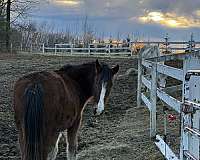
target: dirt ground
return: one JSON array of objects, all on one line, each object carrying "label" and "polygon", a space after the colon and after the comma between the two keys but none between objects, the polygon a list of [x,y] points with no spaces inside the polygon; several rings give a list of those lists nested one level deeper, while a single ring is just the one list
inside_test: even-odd
[{"label": "dirt ground", "polygon": [[[78,159],[81,160],[160,160],[164,159],[163,157],[149,137],[149,113],[147,109],[143,108],[136,108],[137,73],[131,73],[129,76],[116,79],[112,91],[109,102],[109,106],[106,108],[106,112],[100,117],[95,117],[93,114],[93,107],[88,105],[85,109],[83,121],[79,134]],[[30,55],[21,55],[0,55],[0,160],[16,160],[20,159],[19,149],[18,144],[17,131],[14,123],[12,106],[13,88],[15,81],[20,77],[31,72],[46,70],[53,70],[57,69],[63,65],[68,63],[75,64],[94,60],[96,58],[72,57],[60,57],[52,56]],[[123,74],[128,69],[132,67],[137,68],[137,59],[121,59],[99,58],[99,60],[111,64],[109,65],[120,64],[120,70],[119,74]],[[65,146],[64,142],[62,140],[59,145],[59,153],[57,157],[58,160],[66,159]],[[163,131],[162,123],[160,122],[159,130]]]}]

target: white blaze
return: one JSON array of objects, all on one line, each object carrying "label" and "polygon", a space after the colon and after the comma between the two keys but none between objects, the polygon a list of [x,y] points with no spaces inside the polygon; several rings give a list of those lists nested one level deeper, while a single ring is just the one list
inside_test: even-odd
[{"label": "white blaze", "polygon": [[99,115],[104,111],[104,100],[106,92],[106,84],[104,83],[102,83],[102,87],[99,101],[97,105],[97,109],[96,112],[97,110],[96,114]]}]

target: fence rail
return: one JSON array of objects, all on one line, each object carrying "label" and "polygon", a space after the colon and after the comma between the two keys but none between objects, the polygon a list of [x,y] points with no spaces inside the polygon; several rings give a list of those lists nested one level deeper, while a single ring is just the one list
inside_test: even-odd
[{"label": "fence rail", "polygon": [[[73,44],[55,44],[55,46],[53,47],[45,47],[45,45],[43,44],[41,49],[43,54],[46,54],[44,53],[49,51],[53,52],[55,54],[59,54],[63,52],[66,54],[73,55],[81,54],[82,55],[94,55],[92,54],[101,55],[107,55],[109,56],[116,55],[131,56],[132,54],[130,47],[111,47],[111,45],[109,44],[105,46],[107,47],[91,47],[91,45],[90,44],[87,48],[81,47],[75,47],[75,45]],[[67,47],[62,47],[65,46]]]},{"label": "fence rail", "polygon": [[[159,50],[157,46],[151,47],[152,46],[147,46],[140,51],[138,61],[138,87],[137,102],[138,108],[143,101],[145,105],[150,111],[150,136],[157,139],[155,143],[167,160],[178,160],[178,156],[175,155],[166,142],[160,135],[157,135],[156,126],[156,119],[157,97],[181,115],[181,122],[180,155],[180,160],[185,160],[188,158],[195,160],[200,158],[200,82],[200,52],[184,53],[185,54],[169,55],[159,56]],[[158,80],[165,80],[166,76],[174,78],[178,80],[183,84],[176,86],[171,86],[179,91],[182,87],[182,101],[178,100],[170,95],[166,92],[169,88],[162,87]],[[183,69],[180,69],[165,65],[163,62],[169,60],[174,60],[176,59],[183,60]],[[143,84],[150,92],[150,96],[146,96],[147,93],[142,93],[142,88]],[[145,68],[151,76],[144,75],[143,68]],[[145,55],[153,55],[156,57],[149,58]]]},{"label": "fence rail", "polygon": [[[179,52],[181,51],[185,52],[196,51],[200,50],[200,42],[190,41],[186,42],[180,42],[170,41],[166,42],[162,41],[149,41],[147,42],[143,41],[141,42],[133,41],[131,42],[127,42],[121,43],[123,42],[111,43],[96,43],[90,44],[86,47],[85,48],[83,44],[75,44],[67,43],[55,44],[50,46],[47,44],[42,44],[36,43],[38,44],[32,43],[28,44],[20,43],[21,42],[16,43],[12,42],[10,45],[11,50],[16,51],[43,52],[41,53],[49,52],[53,52],[57,54],[61,52],[70,53],[77,52],[81,54],[88,53],[126,53],[131,56],[131,53],[137,53],[138,51],[138,45],[140,46],[139,49],[144,45],[150,45],[148,46],[156,45],[158,46],[160,50],[167,53],[169,50],[169,53],[173,53],[177,51]],[[4,46],[5,47],[6,46],[2,44],[2,46]]]},{"label": "fence rail", "polygon": [[[196,45],[200,45],[200,43],[200,42],[179,42],[171,41],[167,42],[167,47],[163,47],[159,45],[163,44],[161,45],[166,45],[166,42],[158,41],[154,42],[156,41],[141,42],[131,41],[133,42],[126,43],[122,43],[118,42],[117,44],[107,43],[99,43],[89,44],[88,47],[74,47],[77,45],[73,44],[64,43],[62,44],[55,44],[54,47],[47,47],[43,45],[43,51],[46,50],[53,50],[56,52],[60,50],[63,50],[71,52],[79,50],[80,51],[89,51],[87,52],[98,51],[109,52],[109,53],[114,50],[126,51],[127,49],[127,52],[134,52],[134,50],[133,46],[135,46],[139,44],[150,45],[155,45],[155,44],[159,46],[159,49],[163,50],[180,51],[195,51],[200,50],[200,46],[199,47],[195,47]],[[168,45],[179,45],[178,47],[172,46],[174,47]],[[181,46],[183,45],[188,45],[185,47]],[[64,47],[65,46],[67,47]]]}]

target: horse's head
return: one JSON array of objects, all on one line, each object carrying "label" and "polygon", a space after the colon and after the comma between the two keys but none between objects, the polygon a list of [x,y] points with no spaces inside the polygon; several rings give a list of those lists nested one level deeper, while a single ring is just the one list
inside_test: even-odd
[{"label": "horse's head", "polygon": [[96,60],[95,64],[96,72],[96,76],[94,88],[94,92],[95,108],[94,114],[99,115],[104,111],[105,105],[108,99],[113,83],[113,79],[114,75],[118,72],[119,68],[119,65],[114,66],[116,67],[111,68],[106,64],[100,64],[98,60]]}]

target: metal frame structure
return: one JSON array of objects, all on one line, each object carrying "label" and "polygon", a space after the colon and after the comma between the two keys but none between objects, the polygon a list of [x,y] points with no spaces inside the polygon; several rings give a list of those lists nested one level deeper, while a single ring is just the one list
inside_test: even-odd
[{"label": "metal frame structure", "polygon": [[[150,138],[156,137],[156,141],[155,143],[167,160],[172,160],[187,160],[185,159],[199,160],[200,156],[200,130],[200,69],[200,52],[191,52],[189,53],[159,56],[147,59],[144,58],[143,54],[148,54],[159,55],[159,50],[158,46],[149,47],[147,46],[140,51],[138,61],[138,82],[137,107],[141,106],[142,101],[146,105],[150,112]],[[181,125],[180,152],[180,156],[176,156],[160,135],[157,135],[156,128],[156,119],[157,97],[163,101],[171,108],[177,112],[181,114]],[[161,88],[158,84],[158,77],[160,74],[168,76],[178,80],[182,82],[182,85],[179,85],[178,88],[182,87],[182,101],[178,100],[166,93],[167,88]],[[183,60],[183,69],[180,69],[165,65],[163,62],[169,60],[174,60],[179,59]],[[150,94],[149,99],[142,91],[142,86],[144,86],[150,90]],[[150,78],[144,75],[143,72],[144,68],[150,70],[151,77]]]}]

